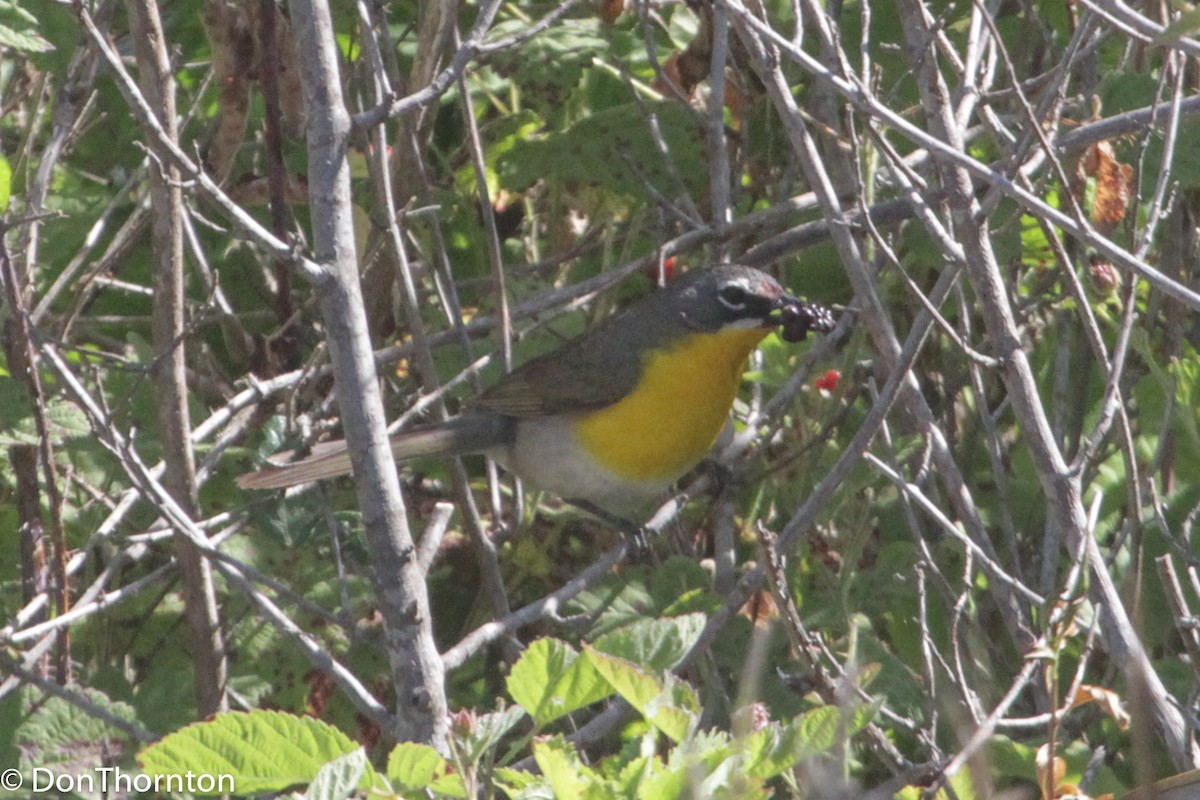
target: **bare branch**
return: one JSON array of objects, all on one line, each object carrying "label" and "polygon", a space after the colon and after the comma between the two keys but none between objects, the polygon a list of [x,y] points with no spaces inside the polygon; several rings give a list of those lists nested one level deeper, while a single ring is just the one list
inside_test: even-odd
[{"label": "bare branch", "polygon": [[[154,303],[155,384],[158,397],[159,423],[164,446],[165,482],[171,494],[191,518],[198,517],[198,492],[190,434],[191,427],[184,344],[185,322],[184,310],[183,210],[178,171],[170,165],[150,172],[150,191],[153,203]],[[181,570],[185,608],[196,666],[197,706],[202,716],[209,716],[227,708],[225,693],[227,666],[210,567],[187,537],[176,538],[176,554]],[[127,3],[133,29],[142,87],[166,138],[177,146],[175,89],[157,6],[150,0],[131,0]]]},{"label": "bare branch", "polygon": [[328,6],[319,0],[301,0],[290,7],[299,50],[307,54],[301,65],[309,115],[309,183],[315,259],[329,279],[316,286],[325,321],[342,420],[353,465],[366,534],[374,557],[372,574],[385,623],[389,653],[398,700],[396,738],[444,746],[448,722],[441,660],[433,643],[427,593],[417,561],[387,437],[385,419],[375,374],[357,268],[347,154],[351,122],[342,98],[338,54]]}]

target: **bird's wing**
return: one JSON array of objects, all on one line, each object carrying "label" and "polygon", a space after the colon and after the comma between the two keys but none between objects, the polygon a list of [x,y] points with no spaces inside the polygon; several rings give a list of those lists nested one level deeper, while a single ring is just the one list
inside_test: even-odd
[{"label": "bird's wing", "polygon": [[635,349],[597,338],[594,334],[527,362],[503,378],[473,402],[472,406],[514,417],[533,417],[594,410],[614,404],[633,390],[641,376],[642,364],[640,353]]}]

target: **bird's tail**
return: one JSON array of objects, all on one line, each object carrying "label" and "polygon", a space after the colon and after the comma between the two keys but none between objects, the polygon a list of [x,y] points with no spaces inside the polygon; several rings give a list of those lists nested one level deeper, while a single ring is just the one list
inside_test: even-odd
[{"label": "bird's tail", "polygon": [[[511,418],[485,413],[467,413],[443,422],[429,424],[391,435],[390,442],[394,458],[398,461],[430,456],[451,456],[480,452],[511,443],[516,422]],[[237,480],[239,487],[246,489],[277,489],[352,473],[351,463],[345,440],[335,440],[316,444],[310,451],[296,460],[242,475]],[[278,461],[286,462],[295,456],[295,451],[277,454]]]}]

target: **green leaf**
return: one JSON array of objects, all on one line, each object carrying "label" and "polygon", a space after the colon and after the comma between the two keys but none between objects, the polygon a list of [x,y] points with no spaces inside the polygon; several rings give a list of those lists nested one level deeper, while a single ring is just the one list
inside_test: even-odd
[{"label": "green leaf", "polygon": [[[628,103],[589,114],[564,131],[548,134],[544,139],[518,142],[498,164],[504,186],[516,191],[523,191],[541,181],[557,182],[569,186],[602,186],[618,194],[654,202],[656,192],[674,196],[685,188],[695,194],[701,193],[706,186],[707,177],[702,148],[696,148],[697,124],[687,110],[673,102]],[[654,115],[667,154],[661,150],[651,133],[650,114]]]},{"label": "green leaf", "polygon": [[[935,800],[973,800],[977,795],[975,791],[970,767],[959,770],[949,781],[949,791],[945,788],[939,790],[935,795]],[[926,790],[913,786],[907,786],[895,795],[897,800],[918,800],[926,795]]]},{"label": "green leaf", "polygon": [[[857,709],[850,712],[834,706],[824,706],[797,717],[785,725],[773,722],[749,734],[740,741],[744,756],[746,773],[757,778],[770,779],[817,753],[825,752],[860,730],[870,718],[862,716]],[[872,714],[874,707],[868,707]]]},{"label": "green leaf", "polygon": [[458,748],[464,760],[477,765],[487,753],[495,748],[502,737],[506,734],[519,722],[526,717],[526,710],[520,705],[514,705],[507,708],[481,716],[476,721],[468,734],[462,735],[458,743]]},{"label": "green leaf", "polygon": [[[77,704],[63,698],[48,696],[38,690],[28,689],[22,700],[21,721],[13,736],[13,744],[20,755],[19,767],[26,772],[35,768],[46,768],[61,774],[80,774],[100,766],[123,762],[137,744],[128,733],[84,710]],[[127,704],[112,700],[100,690],[72,685],[71,691],[117,718],[135,722],[135,711]]]},{"label": "green leaf", "polygon": [[[54,46],[37,31],[37,18],[11,0],[0,0],[0,46],[28,53],[41,53],[53,50]],[[4,210],[4,203],[0,203],[0,210]]]},{"label": "green leaf", "polygon": [[706,616],[700,612],[677,617],[646,619],[603,635],[594,642],[594,647],[599,651],[626,659],[642,667],[657,671],[666,671],[676,666],[698,639],[705,626]]},{"label": "green leaf", "polygon": [[[585,69],[591,66],[595,54],[609,51],[609,42],[603,37],[599,20],[594,17],[581,19],[567,19],[516,47],[498,50],[489,61],[498,74],[511,78],[522,87],[522,95],[536,98],[550,106],[561,106],[568,90],[578,84]],[[494,40],[517,34],[526,29],[527,23],[524,19],[510,19],[496,23],[488,37]]]},{"label": "green leaf", "polygon": [[1165,27],[1163,31],[1151,40],[1151,45],[1160,45],[1172,42],[1184,37],[1190,36],[1200,30],[1200,6],[1189,10],[1180,15],[1175,21]]},{"label": "green leaf", "polygon": [[0,23],[5,23],[29,26],[36,25],[37,20],[36,16],[20,6],[21,5],[13,0],[0,0]]},{"label": "green leaf", "polygon": [[663,769],[661,767],[639,782],[636,795],[639,800],[673,800],[677,798],[686,796],[685,790],[690,782],[690,778],[686,769]]},{"label": "green leaf", "polygon": [[[494,143],[488,147],[485,160],[487,181],[490,196],[494,197],[502,189],[496,167],[500,160],[516,145],[536,135],[543,123],[542,118],[532,112],[524,111],[489,123],[491,135],[495,137]],[[456,186],[464,195],[471,196],[475,191],[475,173],[472,165],[465,165],[456,172]]]},{"label": "green leaf", "polygon": [[351,795],[361,783],[368,764],[365,751],[360,747],[352,752],[337,758],[321,767],[307,790],[302,796],[306,800],[343,800]]},{"label": "green leaf", "polygon": [[[737,792],[705,791],[714,788],[708,779],[713,778],[712,783],[720,783],[722,776],[728,776],[728,770],[721,770],[723,763],[733,760],[734,752],[731,747],[731,739],[727,733],[715,730],[694,731],[689,738],[671,751],[665,764],[654,770],[638,789],[638,797],[647,800],[667,800],[685,795],[685,787],[694,787],[695,794],[702,797],[721,796],[746,796]],[[697,781],[704,781],[704,787],[697,786]]]},{"label": "green leaf", "polygon": [[762,783],[752,776],[745,774],[738,758],[726,758],[716,765],[700,784],[697,794],[702,797],[716,797],[735,796],[739,798],[765,798],[771,795],[763,791]]},{"label": "green leaf", "polygon": [[526,771],[507,767],[496,767],[494,774],[498,787],[511,797],[523,796],[527,790],[538,785],[542,781],[542,777]]},{"label": "green leaf", "polygon": [[467,798],[468,794],[461,775],[454,773],[449,773],[435,780],[430,784],[429,789],[436,797]]},{"label": "green leaf", "polygon": [[661,761],[651,756],[638,756],[621,765],[616,777],[610,784],[614,786],[618,796],[631,797],[635,796],[639,788],[661,768]]},{"label": "green leaf", "polygon": [[822,752],[831,748],[839,741],[843,720],[843,715],[840,709],[835,706],[823,706],[805,714],[797,720],[798,746],[808,753]]},{"label": "green leaf", "polygon": [[699,701],[691,688],[681,681],[669,675],[662,679],[650,674],[625,659],[605,654],[592,647],[586,647],[585,652],[588,659],[617,692],[652,724],[675,742],[682,742],[699,718]]},{"label": "green leaf", "polygon": [[1097,94],[1100,98],[1104,116],[1110,116],[1136,109],[1153,103],[1157,94],[1157,80],[1150,74],[1139,72],[1129,72],[1118,70],[1111,70],[1104,75],[1097,89]]},{"label": "green leaf", "polygon": [[39,34],[36,30],[31,28],[14,29],[0,22],[0,45],[14,50],[31,53],[38,53],[47,52],[54,49],[52,44]]},{"label": "green leaf", "polygon": [[[37,424],[32,411],[27,389],[23,383],[7,376],[0,376],[0,446],[27,444],[34,445],[39,443]],[[53,441],[57,442],[90,434],[91,429],[85,414],[74,404],[61,398],[51,397],[45,405],[45,417],[48,431]]]},{"label": "green leaf", "polygon": [[0,430],[13,428],[28,421],[32,425],[32,412],[27,389],[22,382],[6,375],[0,375]]},{"label": "green leaf", "polygon": [[532,748],[534,759],[542,773],[558,798],[580,798],[592,787],[601,781],[600,777],[583,763],[573,745],[560,736],[534,741]]},{"label": "green leaf", "polygon": [[58,439],[65,439],[89,435],[91,428],[86,414],[72,402],[59,398],[53,398],[47,403],[46,412],[46,418],[51,435]]},{"label": "green leaf", "polygon": [[534,642],[513,667],[507,680],[508,691],[515,701],[525,708],[539,725],[544,725],[571,712],[608,696],[612,691],[596,671],[588,659],[584,659],[566,643],[555,639],[545,638]]},{"label": "green leaf", "polygon": [[713,612],[721,607],[726,599],[711,591],[712,578],[694,558],[673,555],[654,571],[651,592],[655,608],[661,612],[659,616],[678,616],[696,611]]},{"label": "green leaf", "polygon": [[768,780],[798,763],[797,744],[799,737],[799,724],[792,724],[785,727],[773,722],[749,735],[741,743],[744,749],[747,774]]},{"label": "green leaf", "polygon": [[605,632],[617,629],[646,618],[656,616],[654,600],[646,584],[646,570],[642,567],[634,567],[617,575],[610,575],[574,599],[570,606],[572,613],[590,615],[597,619],[591,630],[592,636],[598,636]]},{"label": "green leaf", "polygon": [[7,210],[11,194],[12,169],[10,164],[7,159],[0,155],[0,214]]},{"label": "green leaf", "polygon": [[[268,711],[254,711],[249,713],[235,712],[220,714],[210,721],[193,724],[165,737],[138,753],[138,762],[144,772],[150,776],[193,773],[231,775],[238,795],[280,791],[289,787],[311,783],[325,764],[359,748],[338,729],[316,719]],[[369,786],[368,777],[361,782]]]},{"label": "green leaf", "polygon": [[836,745],[865,728],[875,715],[882,702],[877,700],[868,705],[849,710],[833,706],[824,706],[808,712],[794,721],[798,726],[798,734],[797,745],[800,758],[806,758],[817,753],[828,751]]},{"label": "green leaf", "polygon": [[390,753],[387,764],[387,777],[398,792],[423,789],[429,786],[448,771],[448,763],[432,746],[412,742],[398,744]]}]

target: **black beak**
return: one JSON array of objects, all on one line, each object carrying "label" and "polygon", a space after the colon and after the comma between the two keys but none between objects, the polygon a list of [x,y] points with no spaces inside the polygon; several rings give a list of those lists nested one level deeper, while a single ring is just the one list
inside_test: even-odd
[{"label": "black beak", "polygon": [[785,292],[781,294],[773,300],[769,301],[769,305],[765,304],[765,312],[763,316],[763,323],[767,326],[773,326],[782,324],[784,320],[784,316],[788,314],[788,309],[804,302],[798,298]]}]

